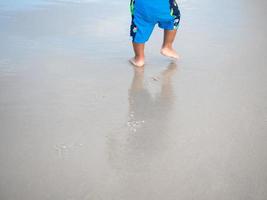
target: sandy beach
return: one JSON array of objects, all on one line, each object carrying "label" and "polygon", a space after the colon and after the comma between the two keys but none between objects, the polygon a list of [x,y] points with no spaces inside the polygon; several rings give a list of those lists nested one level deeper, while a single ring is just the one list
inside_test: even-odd
[{"label": "sandy beach", "polygon": [[196,200],[267,200],[267,48],[266,1],[230,0],[184,0],[178,1],[182,15],[180,27],[175,43],[175,47],[181,58],[178,62],[174,62],[159,54],[163,32],[156,26],[146,48],[147,62],[143,70],[132,66],[127,60],[133,55],[129,34],[130,16],[128,0],[101,1],[97,0],[16,0],[10,1],[0,0],[0,200]]}]

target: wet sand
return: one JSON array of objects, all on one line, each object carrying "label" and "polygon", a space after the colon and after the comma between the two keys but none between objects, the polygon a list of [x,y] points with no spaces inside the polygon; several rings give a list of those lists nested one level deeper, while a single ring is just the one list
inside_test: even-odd
[{"label": "wet sand", "polygon": [[12,3],[0,2],[0,183],[0,200],[9,200],[179,200],[197,199],[202,200],[263,200],[267,199],[267,43],[266,11],[267,5],[265,1],[231,0],[220,1],[204,0],[183,0],[180,4],[182,19],[175,46],[181,57],[180,62],[174,63],[159,54],[162,32],[156,27],[146,49],[147,57],[147,64],[143,70],[134,68],[127,61],[132,55],[129,34],[130,15],[127,1],[117,0],[108,3],[96,0],[65,0],[35,1],[27,0],[22,3],[18,0]]}]

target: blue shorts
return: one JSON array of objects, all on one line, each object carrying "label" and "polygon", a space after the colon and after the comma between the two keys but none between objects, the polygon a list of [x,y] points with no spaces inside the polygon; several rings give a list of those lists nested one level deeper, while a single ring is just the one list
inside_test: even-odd
[{"label": "blue shorts", "polygon": [[130,5],[131,17],[132,17],[130,29],[130,36],[132,37],[132,41],[136,43],[145,43],[149,38],[156,24],[161,28],[165,30],[174,30],[178,29],[179,24],[180,20],[180,11],[176,2],[176,0],[131,0]]}]

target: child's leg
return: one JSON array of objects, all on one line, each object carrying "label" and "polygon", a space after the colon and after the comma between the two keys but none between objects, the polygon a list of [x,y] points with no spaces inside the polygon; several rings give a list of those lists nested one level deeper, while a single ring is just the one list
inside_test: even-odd
[{"label": "child's leg", "polygon": [[164,30],[164,38],[161,50],[161,54],[162,54],[169,57],[177,59],[180,57],[178,55],[173,48],[173,45],[172,47],[176,34],[177,30]]},{"label": "child's leg", "polygon": [[137,43],[133,42],[132,45],[133,43],[134,54],[135,52],[135,57],[130,60],[130,62],[134,65],[138,67],[142,67],[144,64],[144,56],[145,58],[144,53],[145,43]]},{"label": "child's leg", "polygon": [[164,30],[164,38],[162,47],[171,48],[172,48],[172,45],[175,39],[176,34],[177,30]]},{"label": "child's leg", "polygon": [[[170,6],[170,15],[168,16],[166,16],[166,21],[160,21],[159,23],[159,27],[163,29],[164,29],[164,39],[161,51],[162,54],[169,57],[177,59],[179,58],[178,54],[175,51],[172,46],[176,35],[177,30],[179,26],[180,20],[180,11],[177,4],[176,0],[169,0]],[[171,15],[171,19],[169,18]]]}]

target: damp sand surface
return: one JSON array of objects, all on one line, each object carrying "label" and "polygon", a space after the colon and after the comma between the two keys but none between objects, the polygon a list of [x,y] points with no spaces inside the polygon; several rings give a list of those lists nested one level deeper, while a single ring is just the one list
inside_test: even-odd
[{"label": "damp sand surface", "polygon": [[8,1],[0,0],[0,200],[172,200],[186,200],[190,199],[207,200],[251,200],[267,200],[267,194],[267,39],[266,13],[267,5],[265,1],[232,0],[184,0],[179,3],[182,15],[180,28],[174,45],[182,58],[175,64],[159,54],[163,32],[156,26],[146,48],[147,62],[144,70],[135,68],[127,62],[132,55],[131,42],[129,36],[130,13],[128,1],[119,0],[109,1],[90,0]]}]

